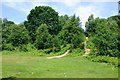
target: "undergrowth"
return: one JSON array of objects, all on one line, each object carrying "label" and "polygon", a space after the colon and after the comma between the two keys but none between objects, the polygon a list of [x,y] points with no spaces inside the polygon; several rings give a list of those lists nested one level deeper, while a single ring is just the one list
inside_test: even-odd
[{"label": "undergrowth", "polygon": [[118,57],[114,57],[106,56],[101,56],[89,55],[91,56],[86,56],[86,58],[94,62],[107,63],[115,66],[116,67],[120,67],[120,64],[118,60]]}]

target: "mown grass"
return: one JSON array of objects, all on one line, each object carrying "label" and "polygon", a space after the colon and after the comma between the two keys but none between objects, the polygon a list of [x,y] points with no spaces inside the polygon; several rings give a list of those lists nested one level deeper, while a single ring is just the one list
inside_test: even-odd
[{"label": "mown grass", "polygon": [[112,65],[108,65],[105,63],[103,63],[93,62],[81,56],[69,56],[70,54],[69,55],[62,58],[54,59],[48,59],[45,57],[49,55],[46,54],[44,55],[43,56],[42,51],[24,52],[8,51],[7,51],[3,51],[2,54],[2,76],[3,78],[13,76],[13,77],[22,78],[118,78],[118,69]]}]

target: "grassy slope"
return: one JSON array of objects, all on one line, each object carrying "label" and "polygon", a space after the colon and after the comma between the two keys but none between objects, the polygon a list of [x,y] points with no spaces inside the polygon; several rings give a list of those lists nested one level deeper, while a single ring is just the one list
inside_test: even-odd
[{"label": "grassy slope", "polygon": [[81,56],[77,56],[71,57],[73,56],[67,56],[62,58],[56,59],[46,59],[46,57],[40,56],[29,55],[27,52],[27,54],[18,52],[9,52],[5,51],[4,50],[2,58],[3,56],[2,67],[3,73],[2,77],[9,77],[11,76],[23,78],[57,78],[63,78],[67,77],[72,78],[111,78],[118,77],[118,72],[117,68],[115,68],[111,65],[106,65],[108,64],[102,63],[92,62],[88,60]]}]

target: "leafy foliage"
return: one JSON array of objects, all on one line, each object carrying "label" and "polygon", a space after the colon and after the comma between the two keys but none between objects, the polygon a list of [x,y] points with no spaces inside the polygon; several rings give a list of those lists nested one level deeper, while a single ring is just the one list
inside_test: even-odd
[{"label": "leafy foliage", "polygon": [[10,21],[9,21],[5,18],[4,20],[3,18],[2,29],[2,44],[9,43],[10,41],[9,36],[10,38],[10,34],[12,33],[13,26],[15,26],[14,22]]},{"label": "leafy foliage", "polygon": [[95,31],[95,26],[94,28],[95,24],[95,23],[93,15],[90,15],[88,19],[88,23],[87,21],[85,25],[86,29],[86,36],[89,36],[94,35]]},{"label": "leafy foliage", "polygon": [[33,9],[31,10],[29,15],[27,17],[28,21],[25,21],[25,25],[28,31],[29,31],[29,35],[30,35],[33,42],[35,41],[35,37],[36,37],[35,33],[38,27],[42,24],[46,24],[48,26],[48,30],[50,34],[54,35],[57,34],[60,29],[59,30],[58,21],[58,14],[55,10],[48,6],[39,6],[37,7],[36,5],[35,9]]},{"label": "leafy foliage", "polygon": [[36,38],[35,45],[37,49],[42,49],[46,48],[45,45],[47,41],[51,38],[51,36],[48,31],[47,26],[46,24],[41,24],[41,25],[36,31]]},{"label": "leafy foliage", "polygon": [[79,18],[77,17],[76,19],[75,15],[71,17],[67,23],[66,23],[61,31],[58,36],[59,36],[60,39],[64,42],[68,43],[72,43],[74,48],[80,47],[80,45],[84,40],[84,36],[83,32],[84,32],[82,28],[80,27]]},{"label": "leafy foliage", "polygon": [[58,21],[59,19],[59,27],[62,29],[65,24],[69,21],[69,16],[67,15],[63,15],[65,16],[59,16]]},{"label": "leafy foliage", "polygon": [[[27,21],[18,25],[11,21],[9,21],[5,18],[0,20],[1,23],[0,26],[2,26],[2,40],[1,40],[3,45],[2,46],[3,50],[15,50],[17,46],[21,51],[29,51],[31,48],[36,49],[46,49],[48,53],[49,52],[57,52],[68,45],[68,44],[71,45],[69,49],[75,49],[77,50],[82,49],[84,48],[82,42],[86,41],[85,40],[85,36],[84,33],[85,33],[88,38],[89,36],[89,40],[87,42],[87,48],[90,48],[90,54],[95,55],[111,56],[115,57],[120,56],[120,34],[119,36],[120,29],[119,24],[120,26],[120,16],[112,16],[107,19],[101,18],[94,18],[94,16],[92,15],[90,15],[87,22],[86,23],[85,28],[86,26],[86,31],[84,32],[84,31],[81,27],[81,25],[80,18],[75,16],[76,15],[71,16],[71,17],[67,15],[62,16],[58,16],[58,12],[55,11],[55,10],[48,6],[36,6],[35,8],[30,11],[30,13],[27,17]],[[29,44],[32,43],[29,46],[30,49],[28,49],[28,42]],[[36,47],[30,47],[34,45]],[[82,52],[84,51],[83,49]]]},{"label": "leafy foliage", "polygon": [[95,56],[91,55],[93,56],[87,56],[86,58],[94,62],[106,63],[114,65],[115,67],[119,67],[120,65],[118,62],[118,58],[116,57],[104,56]]},{"label": "leafy foliage", "polygon": [[2,44],[2,49],[5,50],[11,51],[15,50],[14,46],[10,43],[6,43],[8,44]]},{"label": "leafy foliage", "polygon": [[10,43],[14,46],[19,46],[23,44],[27,44],[29,41],[29,37],[28,32],[23,25],[23,27],[18,26],[15,24],[13,23],[15,22],[8,21],[6,20],[5,24],[3,21],[2,28],[2,44],[4,45]]},{"label": "leafy foliage", "polygon": [[96,54],[101,55],[105,55],[114,56],[118,56],[120,54],[118,48],[118,42],[119,44],[118,35],[119,31],[118,24],[112,19],[111,18],[105,19],[96,18],[95,21],[92,17],[92,19],[88,19],[88,23],[90,23],[85,25],[87,25],[86,28],[87,28],[86,33],[88,33],[89,37],[93,38],[92,39],[93,44],[94,42],[96,49],[97,47],[98,53]]},{"label": "leafy foliage", "polygon": [[23,44],[27,44],[29,42],[29,38],[28,31],[24,28],[26,27],[22,28],[18,26],[13,25],[12,33],[10,35],[10,42],[11,42],[13,46],[19,46]]}]

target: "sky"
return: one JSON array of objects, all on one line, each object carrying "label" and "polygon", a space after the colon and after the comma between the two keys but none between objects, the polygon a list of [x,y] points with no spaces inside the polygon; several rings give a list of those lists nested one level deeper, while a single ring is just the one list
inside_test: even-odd
[{"label": "sky", "polygon": [[55,11],[57,11],[59,16],[63,15],[67,14],[67,15],[71,16],[75,14],[77,17],[78,15],[82,23],[82,28],[85,29],[85,23],[90,15],[93,14],[95,19],[97,17],[103,18],[107,18],[111,16],[117,15],[118,13],[118,0],[19,0],[21,1],[17,0],[5,0],[3,1],[2,2],[2,6],[0,6],[1,7],[0,10],[1,11],[0,16],[2,18],[7,18],[7,19],[12,21],[16,23],[17,24],[18,24],[25,21],[26,19],[27,21],[27,15],[29,14],[30,10],[35,8],[35,6],[48,6],[52,7]]}]

